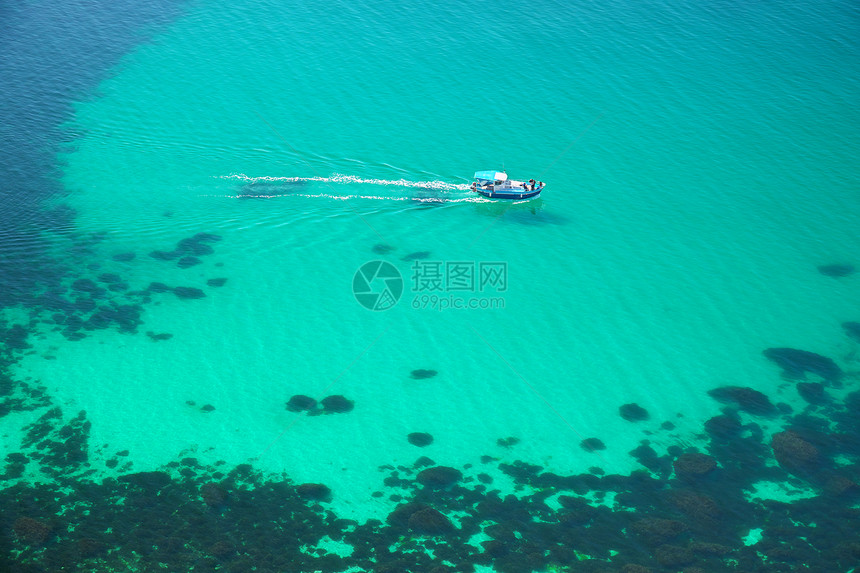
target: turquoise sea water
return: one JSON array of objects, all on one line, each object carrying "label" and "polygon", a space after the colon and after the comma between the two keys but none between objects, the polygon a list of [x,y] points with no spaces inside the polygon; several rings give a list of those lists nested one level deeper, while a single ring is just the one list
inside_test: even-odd
[{"label": "turquoise sea water", "polygon": [[[846,373],[828,408],[857,390],[857,342],[839,324],[860,319],[858,275],[826,276],[816,266],[860,264],[858,188],[858,10],[851,2],[749,4],[501,2],[404,6],[382,0],[306,4],[204,0],[186,4],[157,26],[147,14],[123,15],[141,37],[108,63],[84,61],[98,78],[70,94],[35,94],[50,102],[66,102],[35,143],[52,154],[40,199],[21,208],[12,188],[2,195],[17,222],[37,212],[63,213],[62,221],[24,232],[7,218],[5,256],[26,261],[34,251],[59,265],[56,275],[23,283],[1,309],[5,326],[26,325],[28,348],[7,343],[9,377],[42,387],[43,403],[0,417],[5,450],[27,454],[27,434],[50,407],[61,407],[63,422],[87,412],[87,463],[59,473],[82,482],[170,468],[182,458],[224,469],[247,463],[267,476],[287,475],[296,483],[322,483],[332,490],[325,507],[342,519],[384,521],[406,494],[385,481],[389,467],[411,468],[420,455],[464,472],[466,483],[485,473],[502,496],[540,491],[517,481],[505,464],[524,462],[558,475],[628,474],[643,467],[642,457],[629,454],[644,442],[671,462],[681,451],[717,454],[703,425],[727,406],[707,394],[722,385],[762,391],[780,410],[767,418],[740,411],[764,445],[806,413],[822,416],[761,352],[770,346],[802,349],[832,358]],[[404,278],[401,300],[388,310],[368,311],[353,296],[355,271],[374,259],[391,262]],[[513,204],[481,200],[467,189],[474,170],[503,168],[517,179],[537,178],[549,183],[540,200]],[[416,283],[452,263],[479,273],[482,264],[506,269],[506,282],[437,292]],[[311,416],[284,408],[293,395],[344,396],[356,406],[348,413]],[[819,482],[766,474],[758,496],[781,499],[815,496]],[[16,479],[37,483],[53,476],[34,457]],[[848,448],[832,456],[854,481],[859,450]],[[4,128],[22,142],[35,108]],[[629,402],[648,410],[649,419],[633,423],[618,414]],[[434,443],[421,449],[406,441],[409,432],[430,432]],[[80,15],[67,24],[85,37],[97,27]],[[756,522],[724,527],[738,543]],[[24,87],[39,67],[10,68]],[[201,290],[186,299],[151,283]],[[12,14],[19,19],[49,8],[37,2]],[[579,445],[587,437],[601,440],[607,449],[591,451]],[[480,565],[486,570],[517,571],[507,561]],[[438,308],[455,300],[493,308]],[[424,369],[437,374],[417,379],[409,373]],[[768,446],[766,467],[778,467]]]}]

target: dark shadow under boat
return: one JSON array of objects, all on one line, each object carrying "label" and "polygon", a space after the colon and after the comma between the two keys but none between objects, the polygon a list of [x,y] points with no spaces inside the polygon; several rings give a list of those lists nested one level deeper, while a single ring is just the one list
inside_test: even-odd
[{"label": "dark shadow under boat", "polygon": [[567,218],[556,214],[544,208],[546,204],[542,198],[538,197],[531,200],[523,201],[503,201],[481,202],[474,205],[479,215],[495,218],[500,218],[516,224],[533,226],[556,225],[566,225],[571,221]]}]

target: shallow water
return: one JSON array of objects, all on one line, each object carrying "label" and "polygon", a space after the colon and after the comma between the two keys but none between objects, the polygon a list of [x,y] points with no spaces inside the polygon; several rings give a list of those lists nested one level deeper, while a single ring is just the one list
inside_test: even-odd
[{"label": "shallow water", "polygon": [[[851,4],[692,7],[671,2],[577,6],[545,2],[403,7],[380,1],[303,6],[270,2],[203,2],[147,8],[75,4],[12,6],[3,59],[5,108],[2,216],[4,416],[0,420],[7,459],[8,542],[17,560],[57,566],[75,546],[78,568],[115,568],[134,551],[136,568],[181,567],[233,570],[245,566],[341,571],[404,557],[415,567],[445,566],[504,571],[544,570],[592,557],[592,566],[719,567],[760,564],[779,540],[801,563],[827,559],[829,570],[847,570],[852,548],[826,553],[828,538],[808,525],[856,502],[852,487],[834,487],[834,480],[857,481],[856,421],[847,413],[856,401],[858,343],[840,323],[857,320],[858,275],[826,276],[817,266],[858,264],[857,158],[857,12]],[[167,542],[159,529],[127,543],[105,534],[105,517],[70,532],[57,505],[22,503],[17,482],[46,491],[92,484],[89,512],[100,515],[98,501],[160,492],[185,509],[168,512],[187,540]],[[510,204],[484,200],[468,191],[472,172],[492,167],[549,183],[540,200]],[[806,388],[761,353],[774,346],[801,349],[831,358],[845,374],[838,382],[809,372]],[[302,513],[310,537],[275,564],[267,556],[281,542],[240,525],[265,506],[271,528],[288,514]],[[797,534],[766,532],[763,544],[744,545],[745,536],[781,512],[760,499],[795,500]],[[395,507],[412,499],[436,508],[457,526],[430,532],[396,515]],[[349,412],[311,415],[284,407],[293,395],[344,396],[355,404]],[[420,455],[464,473],[458,485],[438,490],[418,476]],[[805,465],[774,453],[771,436],[789,430],[817,452]],[[378,259],[394,274],[366,279],[372,294],[390,290],[396,302],[355,297],[357,270]],[[717,400],[707,392],[722,385],[753,389],[766,395],[774,408]],[[672,464],[686,452],[711,454],[720,468],[694,479]],[[580,496],[602,510],[581,523],[596,541],[585,542],[570,527],[575,505],[557,495]],[[683,522],[685,530],[655,538],[630,522],[652,517]],[[308,489],[268,496],[286,477],[292,484],[324,483],[332,493],[315,506]],[[690,490],[727,508],[719,518],[690,510]],[[137,523],[165,518],[142,503],[125,507]],[[328,544],[342,559],[313,561],[306,548]],[[46,535],[23,534],[22,518],[52,523]],[[618,408],[634,402],[648,411],[646,420],[625,420]],[[722,435],[710,420],[724,411],[739,428]],[[400,543],[391,556],[369,548],[374,537]],[[420,449],[406,439],[413,431],[430,433],[433,443]],[[500,510],[491,501],[513,493],[523,501]],[[510,531],[526,515],[545,526]],[[631,546],[616,534],[622,528],[640,531]],[[720,556],[704,553],[704,541],[727,547]],[[213,526],[233,544],[217,550]],[[198,487],[213,481],[228,494],[221,496]],[[475,21],[508,22],[473,32]],[[586,438],[598,438],[606,449],[583,448]],[[643,467],[659,485],[642,486]]]}]

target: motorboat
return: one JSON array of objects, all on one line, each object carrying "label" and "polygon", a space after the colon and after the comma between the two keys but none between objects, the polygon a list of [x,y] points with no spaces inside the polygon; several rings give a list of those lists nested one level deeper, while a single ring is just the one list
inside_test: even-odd
[{"label": "motorboat", "polygon": [[504,171],[489,171],[478,171],[473,175],[475,180],[472,184],[471,189],[485,197],[495,199],[506,199],[521,200],[536,197],[540,194],[545,185],[543,182],[538,182],[533,179],[525,181],[510,180]]}]

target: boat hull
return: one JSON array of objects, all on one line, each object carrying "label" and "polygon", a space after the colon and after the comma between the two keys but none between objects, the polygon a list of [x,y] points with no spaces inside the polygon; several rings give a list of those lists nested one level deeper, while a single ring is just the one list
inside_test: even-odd
[{"label": "boat hull", "polygon": [[487,198],[496,199],[523,200],[536,197],[541,193],[542,189],[528,190],[529,191],[523,190],[518,191],[512,190],[492,190],[482,189],[479,187],[476,192]]}]

